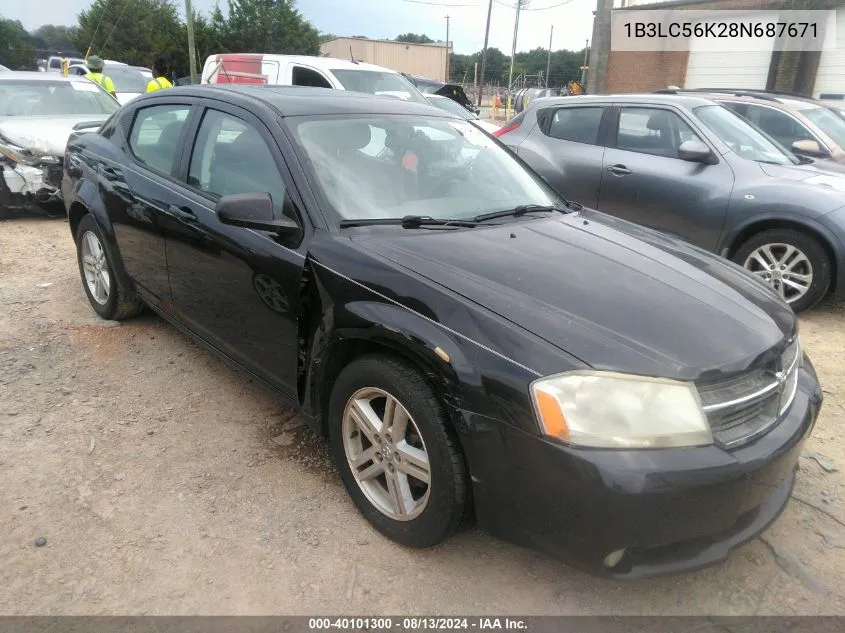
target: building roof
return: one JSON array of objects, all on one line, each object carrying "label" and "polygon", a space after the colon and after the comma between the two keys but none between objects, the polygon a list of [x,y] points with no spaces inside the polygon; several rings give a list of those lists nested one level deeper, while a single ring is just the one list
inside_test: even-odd
[{"label": "building roof", "polygon": [[[446,48],[446,42],[419,43],[413,42],[405,42],[393,40],[370,38],[362,38],[347,36],[340,36],[321,43],[320,45],[339,40],[343,40],[369,42],[375,42],[409,46],[421,46],[441,48]],[[450,49],[454,43],[450,43]]]}]

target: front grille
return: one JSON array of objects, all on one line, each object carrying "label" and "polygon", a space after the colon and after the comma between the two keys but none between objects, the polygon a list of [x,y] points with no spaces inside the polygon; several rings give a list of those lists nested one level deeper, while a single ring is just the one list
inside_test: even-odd
[{"label": "front grille", "polygon": [[800,352],[799,342],[795,338],[779,358],[765,366],[725,380],[697,385],[701,401],[716,442],[728,448],[740,446],[762,435],[774,425],[789,406],[796,392]]}]

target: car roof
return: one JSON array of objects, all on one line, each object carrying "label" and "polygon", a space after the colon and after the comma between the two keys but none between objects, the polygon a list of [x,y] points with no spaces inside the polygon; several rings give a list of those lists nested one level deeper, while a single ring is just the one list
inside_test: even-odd
[{"label": "car roof", "polygon": [[4,76],[3,80],[8,79],[34,81],[89,81],[82,76],[65,76],[58,73],[48,73],[33,71],[14,71],[13,75],[9,76]]},{"label": "car roof", "polygon": [[[104,68],[108,68],[110,67],[115,68],[141,70],[151,72],[151,68],[140,66],[132,66],[124,63],[118,62],[104,62]],[[87,65],[84,63],[74,63],[68,67],[82,67],[87,68]]]},{"label": "car roof", "polygon": [[139,102],[145,100],[183,96],[218,98],[231,101],[233,94],[269,105],[284,116],[325,115],[342,114],[402,114],[461,119],[455,115],[430,105],[363,93],[325,88],[290,86],[235,84],[206,84],[170,88],[166,91],[157,91],[139,98]]},{"label": "car roof", "polygon": [[691,92],[678,91],[677,94],[682,95],[696,94],[714,100],[723,100],[727,99],[777,107],[781,105],[781,109],[790,109],[799,110],[816,107],[824,107],[817,100],[799,95],[774,91],[721,88],[715,89],[702,89]]},{"label": "car roof", "polygon": [[678,105],[689,108],[693,108],[705,105],[713,105],[713,99],[705,96],[682,94],[645,93],[640,94],[584,95],[578,95],[555,97],[545,97],[529,102],[533,104],[560,105],[569,104],[586,104],[593,103],[597,104],[628,103],[662,105]]}]

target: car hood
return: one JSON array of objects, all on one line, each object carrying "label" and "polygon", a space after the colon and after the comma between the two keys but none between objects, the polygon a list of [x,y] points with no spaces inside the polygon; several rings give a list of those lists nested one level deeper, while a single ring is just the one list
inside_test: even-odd
[{"label": "car hood", "polygon": [[464,230],[406,230],[395,236],[385,233],[356,235],[352,240],[374,254],[425,277],[486,308],[595,368],[684,379],[713,379],[748,368],[768,357],[796,330],[796,320],[792,310],[769,290],[740,268],[705,251],[647,229],[591,211]]},{"label": "car hood", "polygon": [[15,144],[28,150],[37,155],[48,155],[62,157],[69,137],[75,125],[82,122],[105,121],[108,115],[90,115],[60,115],[0,117],[0,136]]}]

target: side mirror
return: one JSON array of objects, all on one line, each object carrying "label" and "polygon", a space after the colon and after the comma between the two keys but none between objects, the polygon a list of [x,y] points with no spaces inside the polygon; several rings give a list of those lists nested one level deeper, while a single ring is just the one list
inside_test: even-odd
[{"label": "side mirror", "polygon": [[809,139],[805,139],[803,140],[795,141],[791,146],[792,151],[796,154],[819,158],[823,158],[828,156],[828,153],[821,148],[817,141]]},{"label": "side mirror", "polygon": [[215,211],[221,223],[232,226],[272,232],[279,234],[292,234],[299,230],[298,224],[289,218],[275,218],[273,214],[273,205],[271,196],[267,193],[259,193],[235,194],[223,197],[217,203]]},{"label": "side mirror", "polygon": [[685,161],[712,164],[716,162],[710,148],[701,141],[696,139],[691,139],[682,143],[678,149],[678,158]]}]

